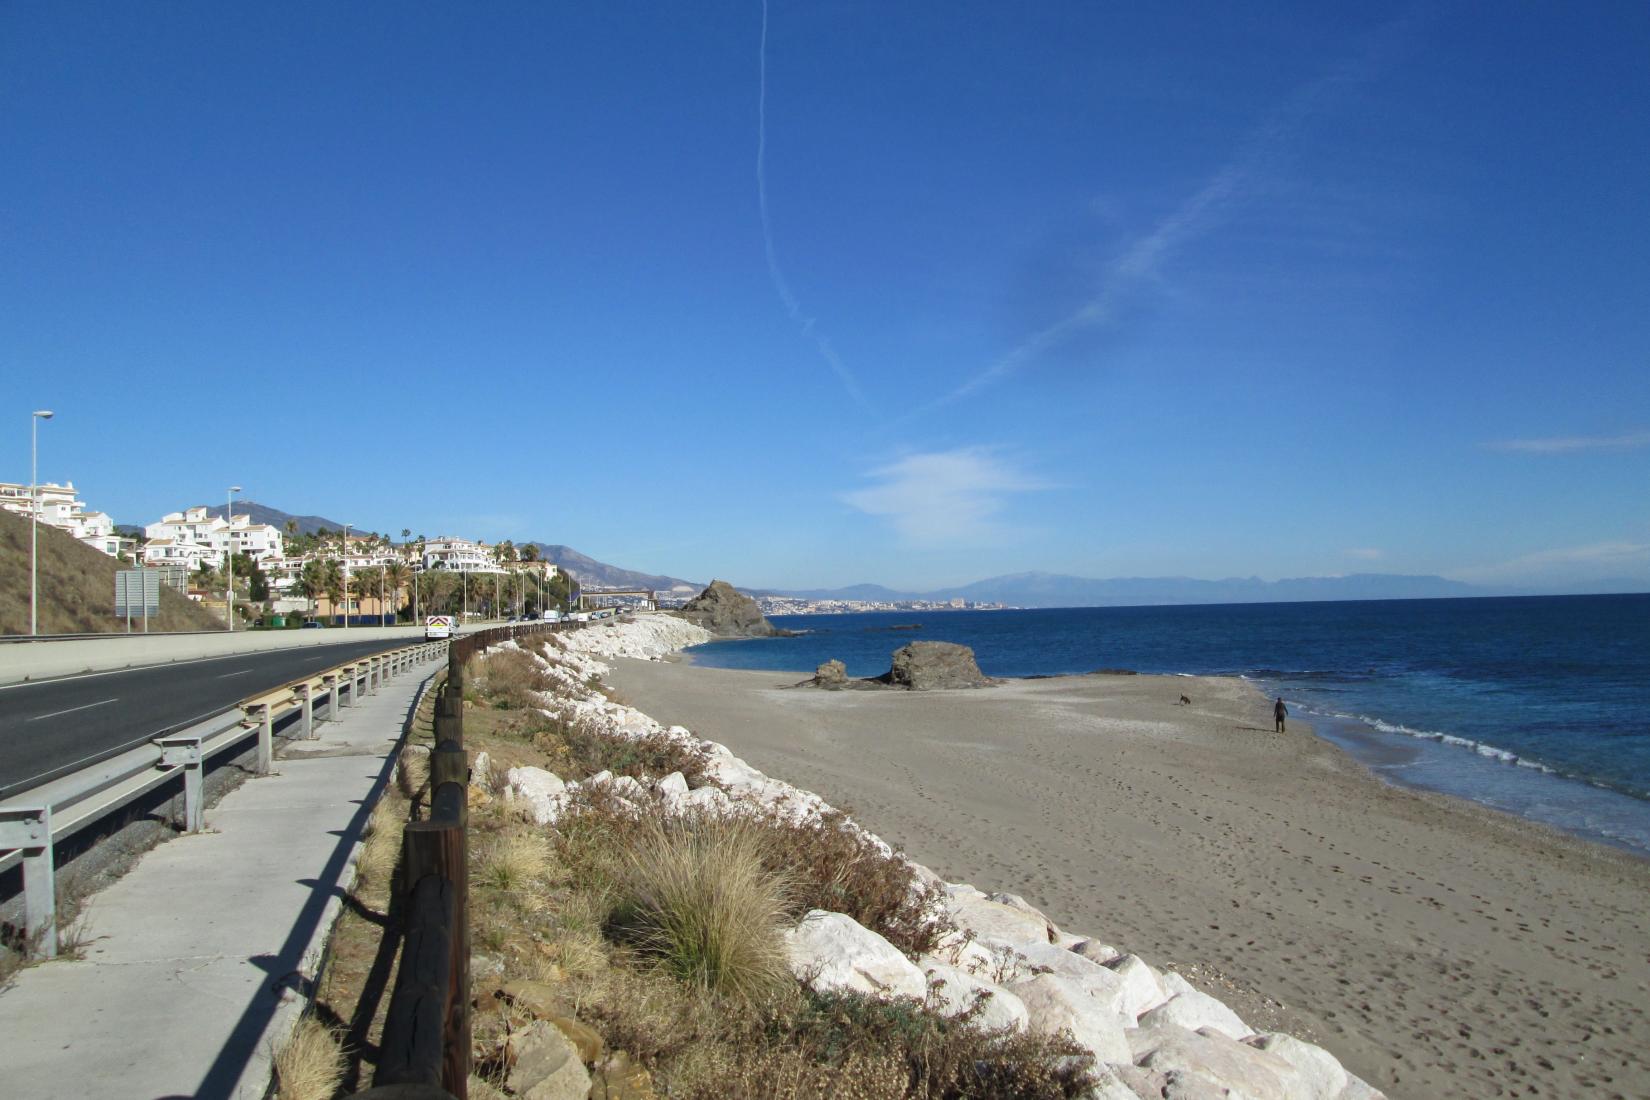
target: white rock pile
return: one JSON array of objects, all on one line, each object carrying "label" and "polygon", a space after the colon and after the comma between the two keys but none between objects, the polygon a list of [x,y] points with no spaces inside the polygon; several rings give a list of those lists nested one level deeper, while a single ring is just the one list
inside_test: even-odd
[{"label": "white rock pile", "polygon": [[[1066,933],[1020,896],[940,881],[928,868],[912,863],[918,881],[941,886],[945,915],[954,928],[931,954],[914,960],[845,914],[813,910],[786,936],[790,965],[798,980],[818,990],[848,991],[874,997],[919,999],[951,1016],[979,1005],[977,1022],[985,1027],[1069,1034],[1096,1056],[1094,1100],[1231,1098],[1235,1100],[1369,1100],[1383,1095],[1345,1070],[1329,1051],[1282,1033],[1257,1033],[1223,1002],[1192,987],[1183,977],[1094,938]],[[604,773],[570,784],[542,768],[510,768],[502,791],[541,824],[554,825],[580,789],[602,787],[640,813],[779,813],[802,822],[831,810],[817,795],[764,775],[720,744],[700,740],[681,726],[664,727],[642,712],[608,700],[588,684],[608,671],[601,657],[660,659],[675,649],[709,639],[707,631],[664,615],[554,636],[558,654],[549,669],[558,689],[543,696],[547,714],[590,721],[614,737],[666,736],[707,753],[712,784],[691,789],[680,772],[649,784]],[[891,849],[872,834],[850,824],[887,854]]]}]

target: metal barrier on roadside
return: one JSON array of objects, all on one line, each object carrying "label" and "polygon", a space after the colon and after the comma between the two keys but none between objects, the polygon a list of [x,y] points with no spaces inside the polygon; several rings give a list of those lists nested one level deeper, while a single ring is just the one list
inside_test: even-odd
[{"label": "metal barrier on roadside", "polygon": [[186,832],[199,832],[203,823],[205,766],[214,757],[245,742],[255,728],[257,737],[256,772],[262,776],[272,771],[276,720],[298,711],[303,739],[318,738],[315,699],[318,688],[326,688],[327,720],[338,718],[341,688],[348,688],[351,705],[364,693],[375,693],[387,678],[399,676],[447,652],[447,641],[425,641],[350,662],[242,701],[213,717],[237,716],[225,724],[198,733],[200,722],[189,731],[170,733],[0,802],[0,871],[23,865],[25,945],[30,954],[53,958],[58,949],[54,844],[178,777],[183,779],[184,808],[180,825]]}]

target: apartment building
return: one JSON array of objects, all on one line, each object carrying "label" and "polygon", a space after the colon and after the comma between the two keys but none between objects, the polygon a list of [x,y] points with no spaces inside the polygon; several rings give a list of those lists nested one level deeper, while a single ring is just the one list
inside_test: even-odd
[{"label": "apartment building", "polygon": [[87,511],[73,483],[42,483],[32,488],[25,484],[0,482],[0,508],[27,517],[33,514],[38,515],[38,522],[64,531],[83,543],[111,556],[117,556],[124,550],[130,549],[132,541],[115,535],[112,518],[100,511]]},{"label": "apartment building", "polygon": [[425,543],[422,567],[427,570],[438,569],[471,573],[501,573],[505,572],[496,558],[493,547],[483,543],[455,537],[444,536]]},{"label": "apartment building", "polygon": [[144,550],[145,563],[164,564],[182,564],[194,569],[204,563],[215,569],[222,568],[228,552],[247,555],[260,563],[280,561],[285,556],[284,537],[278,528],[268,524],[254,523],[248,514],[235,514],[227,522],[221,517],[211,515],[206,506],[195,506],[180,512],[169,513],[160,520],[145,527],[149,541]]}]

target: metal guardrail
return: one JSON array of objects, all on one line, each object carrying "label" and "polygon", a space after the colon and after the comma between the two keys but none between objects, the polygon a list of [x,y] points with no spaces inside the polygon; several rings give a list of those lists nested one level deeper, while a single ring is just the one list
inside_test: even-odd
[{"label": "metal guardrail", "polygon": [[316,702],[324,694],[329,720],[386,681],[446,652],[448,641],[422,641],[412,645],[352,660],[244,700],[216,716],[238,715],[227,723],[199,732],[211,717],[187,730],[163,734],[144,744],[0,801],[0,872],[22,863],[26,946],[30,953],[52,958],[57,952],[54,846],[58,842],[181,775],[184,782],[183,829],[197,833],[202,826],[205,762],[247,740],[257,730],[256,773],[262,775],[272,770],[274,727],[277,719],[298,712],[302,739],[317,739]]},{"label": "metal guardrail", "polygon": [[471,1055],[467,827],[469,764],[463,741],[464,666],[468,659],[491,645],[520,637],[582,629],[585,622],[524,623],[481,631],[454,640],[449,647],[447,679],[436,700],[428,817],[405,825],[401,866],[397,882],[404,922],[400,959],[379,1044],[379,1056],[371,1088],[354,1094],[358,1100],[467,1100]]}]

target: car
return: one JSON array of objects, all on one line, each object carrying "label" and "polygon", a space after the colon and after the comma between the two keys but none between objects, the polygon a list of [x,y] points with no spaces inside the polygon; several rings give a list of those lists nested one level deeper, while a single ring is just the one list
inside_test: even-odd
[{"label": "car", "polygon": [[301,624],[300,629],[321,629],[323,624],[316,620],[307,620]]}]

